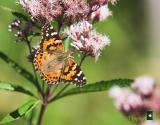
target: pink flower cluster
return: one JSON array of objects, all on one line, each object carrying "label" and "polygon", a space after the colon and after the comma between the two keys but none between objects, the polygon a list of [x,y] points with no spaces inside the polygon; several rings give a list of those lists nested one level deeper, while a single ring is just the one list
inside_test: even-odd
[{"label": "pink flower cluster", "polygon": [[143,106],[143,102],[140,96],[140,95],[137,94],[132,92],[131,91],[127,89],[123,89],[117,86],[113,87],[110,91],[110,96],[115,99],[115,105],[117,109],[121,111],[126,115],[131,115],[131,113],[133,113],[137,115],[141,115],[144,111]]},{"label": "pink flower cluster", "polygon": [[[144,116],[142,115],[146,115],[146,111],[151,110],[158,114],[160,114],[160,95],[159,88],[160,87],[156,86],[155,80],[151,77],[143,76],[135,79],[131,86],[132,89],[122,88],[116,86],[110,89],[109,94],[115,101],[115,105],[117,109],[127,116],[130,115],[137,117],[135,118],[142,117]],[[155,124],[151,124],[151,123],[146,122],[141,125],[160,125],[156,122]]]},{"label": "pink flower cluster", "polygon": [[[101,21],[105,19],[109,16],[111,15],[111,13],[108,8],[107,2],[107,0],[87,0],[89,1],[81,0],[17,0],[19,4],[21,4],[27,12],[31,14],[31,16],[38,19],[42,22],[47,21],[51,22],[53,20],[51,19],[56,19],[57,21],[61,21],[61,23],[65,23],[64,22],[69,25],[73,23],[74,21],[78,21],[83,19],[87,20],[91,19],[94,20]],[[115,3],[115,0],[109,0],[108,2]]]},{"label": "pink flower cluster", "polygon": [[79,51],[84,53],[93,57],[97,60],[100,55],[101,52],[105,46],[110,44],[110,41],[108,37],[106,36],[104,36],[96,32],[96,30],[92,28],[92,26],[88,21],[84,21],[84,20],[80,22],[72,25],[64,31],[67,33],[67,34],[73,41],[71,45]]},{"label": "pink flower cluster", "polygon": [[138,93],[143,96],[150,96],[154,90],[155,88],[155,80],[151,77],[139,77],[135,79],[134,84],[132,84],[132,88]]},{"label": "pink flower cluster", "polygon": [[[86,19],[88,14],[89,10],[88,6],[85,4],[84,0],[58,0],[58,2],[57,6],[62,5],[61,8],[63,8],[62,14],[64,15],[64,20],[70,24],[74,22],[75,21],[81,20],[82,19]],[[59,16],[61,16],[60,14]]]},{"label": "pink flower cluster", "polygon": [[88,12],[89,9],[88,8],[84,1],[80,0],[19,0],[18,3],[22,5],[32,16],[37,18],[41,20],[43,19],[47,19],[49,22],[54,18],[59,19],[57,18],[62,18],[64,15],[64,19],[68,19],[66,20],[71,21],[74,19],[78,19],[82,17],[84,18]]},{"label": "pink flower cluster", "polygon": [[146,121],[143,123],[141,124],[144,125],[160,125],[160,121],[154,120],[150,120],[152,121]]},{"label": "pink flower cluster", "polygon": [[18,0],[18,3],[22,5],[32,16],[33,17],[39,18],[40,20],[47,19],[49,21],[51,21],[54,15],[55,15],[55,11],[53,11],[53,1],[51,0]]}]

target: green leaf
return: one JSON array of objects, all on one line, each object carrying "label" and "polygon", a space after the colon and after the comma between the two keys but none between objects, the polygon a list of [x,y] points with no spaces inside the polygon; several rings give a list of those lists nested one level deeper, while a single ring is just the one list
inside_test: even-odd
[{"label": "green leaf", "polygon": [[3,124],[11,122],[20,118],[24,116],[34,108],[35,108],[40,101],[38,100],[39,101],[35,100],[31,100],[29,101],[23,105],[19,108],[5,116],[0,122],[0,124]]},{"label": "green leaf", "polygon": [[58,28],[58,22],[55,20],[54,19],[51,23],[51,24],[55,29]]},{"label": "green leaf", "polygon": [[72,95],[85,93],[96,92],[103,91],[107,90],[113,86],[117,85],[118,86],[125,87],[130,86],[133,81],[134,80],[128,79],[114,79],[116,80],[104,81],[97,82],[93,84],[89,84],[79,88],[72,88],[68,90],[56,97],[53,99],[55,100],[59,99],[63,97]]},{"label": "green leaf", "polygon": [[28,17],[21,13],[17,12],[13,11],[15,12],[12,11],[12,15],[22,19],[25,21],[28,21]]},{"label": "green leaf", "polygon": [[28,21],[28,17],[21,13],[17,12],[10,8],[5,6],[0,5],[0,8],[6,11],[11,12],[13,16],[20,18],[26,21]]},{"label": "green leaf", "polygon": [[30,81],[30,82],[35,83],[35,80],[32,74],[27,71],[27,70],[20,66],[14,61],[11,59],[6,55],[2,52],[0,50],[0,58],[7,63],[17,72],[22,76]]},{"label": "green leaf", "polygon": [[[30,20],[30,17],[25,15],[25,14],[18,12],[17,12],[10,8],[5,6],[0,5],[0,8],[11,13],[14,17],[15,15],[15,17],[27,22]],[[35,21],[34,25],[36,28],[41,29],[41,28]]]},{"label": "green leaf", "polygon": [[[12,13],[12,15],[23,20],[27,22],[30,21],[30,17],[27,16],[19,12],[14,11],[10,12]],[[41,28],[35,21],[34,26],[37,27],[38,29],[42,29]],[[33,23],[33,22],[32,21],[32,23]]]},{"label": "green leaf", "polygon": [[25,121],[27,121],[28,125],[33,125],[35,120],[36,114],[36,108],[33,109],[33,110],[24,117]]},{"label": "green leaf", "polygon": [[27,90],[24,88],[20,86],[16,85],[15,85],[1,81],[0,82],[0,89],[12,91],[16,92],[20,92],[31,96],[34,96],[34,94],[28,90]]}]

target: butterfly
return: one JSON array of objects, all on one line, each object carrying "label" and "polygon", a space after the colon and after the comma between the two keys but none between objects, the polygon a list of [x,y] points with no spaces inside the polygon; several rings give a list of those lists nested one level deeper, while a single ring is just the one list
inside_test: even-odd
[{"label": "butterfly", "polygon": [[80,68],[80,66],[74,61],[74,57],[72,56],[71,52],[65,52],[64,50],[64,46],[62,40],[56,31],[54,31],[53,27],[49,24],[47,24],[43,26],[42,31],[42,38],[40,43],[40,47],[37,50],[33,61],[35,69],[40,73],[42,79],[46,81],[49,84],[56,84],[62,82],[67,82],[75,84],[77,86],[81,86],[85,84],[86,84],[86,79],[84,75],[84,74]]}]

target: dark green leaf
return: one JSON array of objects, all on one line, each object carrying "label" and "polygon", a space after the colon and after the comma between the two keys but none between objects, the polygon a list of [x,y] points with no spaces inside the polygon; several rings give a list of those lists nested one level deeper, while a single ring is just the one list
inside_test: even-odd
[{"label": "dark green leaf", "polygon": [[116,80],[104,81],[98,82],[93,84],[89,84],[79,88],[73,88],[66,91],[60,95],[54,98],[54,100],[56,100],[63,97],[71,95],[79,94],[84,93],[96,92],[103,91],[107,90],[113,86],[117,85],[118,86],[125,87],[130,86],[130,84],[134,81],[130,79],[114,79]]},{"label": "dark green leaf", "polygon": [[27,70],[20,66],[14,61],[11,59],[6,55],[2,52],[0,52],[0,58],[7,63],[17,72],[22,76],[24,77],[33,83],[35,83],[35,81],[33,75],[28,72]]},{"label": "dark green leaf", "polygon": [[0,9],[1,7],[2,9],[7,11],[11,13],[12,15],[25,21],[28,21],[30,19],[28,17],[21,13],[17,12],[10,8],[3,6],[0,5]]},{"label": "dark green leaf", "polygon": [[20,18],[24,20],[24,21],[28,21],[28,17],[21,13],[17,12],[16,12],[12,9],[5,6],[1,6],[0,4],[0,8],[2,8],[2,9],[12,13],[12,15],[18,18]]},{"label": "dark green leaf", "polygon": [[39,101],[35,100],[31,100],[29,101],[23,105],[19,108],[5,116],[0,122],[0,124],[3,124],[11,122],[20,118],[24,116],[34,108],[35,108],[35,106],[41,101],[37,100]]},{"label": "dark green leaf", "polygon": [[[12,15],[23,20],[27,22],[30,21],[30,17],[27,16],[23,14],[18,12],[12,11],[12,13],[11,11]],[[33,25],[39,29],[41,29],[41,27],[35,22],[37,21],[33,22],[31,22],[35,24]]]},{"label": "dark green leaf", "polygon": [[51,24],[56,30],[58,27],[58,22],[55,20],[54,19],[51,23]]},{"label": "dark green leaf", "polygon": [[22,19],[25,21],[28,21],[28,17],[21,13],[17,12],[12,12],[12,15]]},{"label": "dark green leaf", "polygon": [[28,90],[27,90],[24,88],[20,86],[11,84],[9,83],[4,82],[0,81],[0,89],[12,91],[19,92],[32,96],[34,96],[34,94]]}]

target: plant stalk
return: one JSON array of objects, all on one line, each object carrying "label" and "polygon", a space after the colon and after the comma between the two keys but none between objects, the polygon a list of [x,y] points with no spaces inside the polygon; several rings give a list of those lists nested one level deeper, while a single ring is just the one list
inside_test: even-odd
[{"label": "plant stalk", "polygon": [[47,106],[48,104],[48,99],[50,95],[50,91],[51,87],[52,86],[48,85],[47,89],[43,98],[43,104],[41,106],[39,115],[37,125],[42,125],[43,119],[44,114]]},{"label": "plant stalk", "polygon": [[79,66],[81,66],[87,56],[87,54],[84,54],[79,64]]},{"label": "plant stalk", "polygon": [[53,102],[64,90],[68,87],[69,87],[70,84],[68,84],[64,86],[53,98],[49,100],[49,103]]},{"label": "plant stalk", "polygon": [[42,104],[40,109],[40,113],[38,119],[37,125],[42,125],[43,119],[44,114],[46,109],[46,105]]}]

